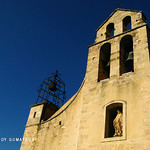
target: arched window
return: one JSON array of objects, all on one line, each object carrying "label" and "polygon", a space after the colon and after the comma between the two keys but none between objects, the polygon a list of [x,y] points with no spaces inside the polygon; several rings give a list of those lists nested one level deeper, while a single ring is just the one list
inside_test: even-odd
[{"label": "arched window", "polygon": [[130,16],[126,16],[123,20],[123,32],[124,32],[131,29],[131,17]]},{"label": "arched window", "polygon": [[110,43],[106,43],[101,47],[100,51],[99,66],[98,81],[98,83],[101,79],[102,80],[109,78],[110,74],[110,57],[111,49],[111,45]]},{"label": "arched window", "polygon": [[125,36],[121,39],[120,46],[120,75],[121,75],[128,72],[133,72],[134,70],[134,61],[133,46],[133,39],[131,35],[127,35]]},{"label": "arched window", "polygon": [[121,101],[117,100],[119,101],[113,101],[104,106],[103,110],[104,112],[104,135],[102,140],[105,141],[121,140],[126,139],[126,109],[127,105],[125,101]]},{"label": "arched window", "polygon": [[107,25],[106,30],[106,39],[107,39],[114,36],[114,23],[111,23]]}]

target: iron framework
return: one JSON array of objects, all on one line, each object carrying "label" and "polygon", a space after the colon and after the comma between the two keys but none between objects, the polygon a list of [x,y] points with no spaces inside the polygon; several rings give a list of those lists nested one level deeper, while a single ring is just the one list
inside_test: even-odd
[{"label": "iron framework", "polygon": [[36,103],[45,102],[51,102],[60,108],[64,103],[64,101],[66,98],[65,84],[61,78],[60,77],[61,74],[58,73],[58,71],[57,69],[55,73],[52,73],[52,76],[44,80],[40,86],[40,89],[37,91],[39,92],[38,97]]}]

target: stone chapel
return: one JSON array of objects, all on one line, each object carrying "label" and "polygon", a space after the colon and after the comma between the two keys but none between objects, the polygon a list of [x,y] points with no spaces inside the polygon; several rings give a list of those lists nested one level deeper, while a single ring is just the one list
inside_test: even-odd
[{"label": "stone chapel", "polygon": [[150,50],[150,30],[146,22],[146,18],[142,11],[123,9],[118,8],[100,25],[96,31],[97,33],[94,44],[90,45],[88,54],[86,74],[81,86],[75,95],[69,100],[58,110],[53,104],[47,102],[43,102],[30,106],[31,108],[27,123],[25,129],[23,138],[32,140],[23,140],[21,146],[21,150],[150,150]]}]

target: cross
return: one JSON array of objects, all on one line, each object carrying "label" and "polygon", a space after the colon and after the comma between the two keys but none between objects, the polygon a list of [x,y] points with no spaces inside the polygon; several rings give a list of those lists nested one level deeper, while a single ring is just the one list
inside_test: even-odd
[{"label": "cross", "polygon": [[119,0],[118,0],[117,7],[118,9],[120,7],[120,3]]}]

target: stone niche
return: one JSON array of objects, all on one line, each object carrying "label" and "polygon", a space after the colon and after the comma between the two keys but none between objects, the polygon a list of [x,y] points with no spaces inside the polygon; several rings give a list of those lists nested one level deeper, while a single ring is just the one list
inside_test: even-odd
[{"label": "stone niche", "polygon": [[[121,140],[126,139],[126,102],[124,101],[115,101],[111,102],[104,106],[103,111],[104,121],[103,130],[104,128],[103,132],[104,131],[102,138],[103,136],[102,142],[109,141],[117,140]],[[115,132],[114,121],[117,116],[117,111],[119,111],[122,115],[122,134],[120,135],[115,135]]]}]

